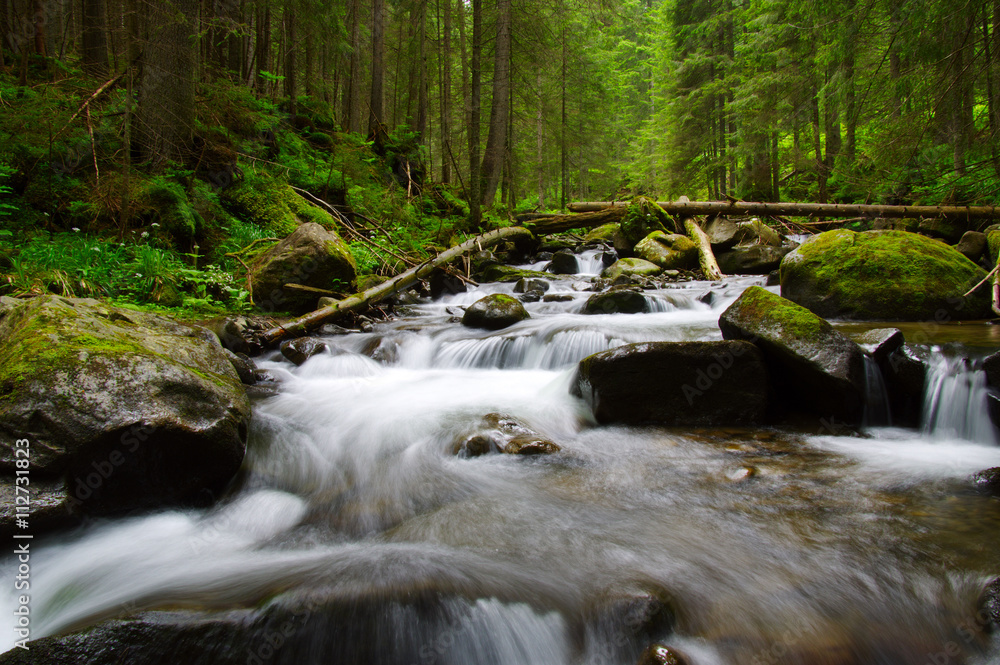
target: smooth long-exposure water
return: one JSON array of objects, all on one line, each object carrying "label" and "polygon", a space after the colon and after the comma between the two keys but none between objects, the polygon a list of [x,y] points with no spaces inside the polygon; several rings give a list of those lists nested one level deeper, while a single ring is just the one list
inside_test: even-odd
[{"label": "smooth long-exposure water", "polygon": [[[695,663],[921,663],[999,663],[997,646],[979,629],[966,635],[982,585],[999,574],[1000,503],[967,490],[970,473],[1000,465],[1000,448],[985,412],[985,387],[959,361],[940,359],[928,383],[925,429],[872,428],[865,437],[771,429],[680,430],[597,426],[584,403],[569,393],[576,362],[592,353],[634,341],[720,339],[717,317],[755,278],[731,279],[724,284],[690,283],[652,293],[653,314],[583,316],[585,279],[553,279],[550,292],[570,299],[527,304],[531,319],[496,333],[463,328],[453,318],[486,293],[512,289],[495,284],[419,305],[373,331],[327,338],[330,349],[297,368],[273,354],[257,363],[281,378],[280,393],[257,401],[245,469],[238,491],[210,511],[175,511],[99,522],[37,544],[32,561],[33,638],[73,631],[140,610],[219,611],[317,602],[288,662],[477,663],[516,664],[635,663],[640,651],[656,639],[672,645]],[[555,455],[458,457],[454,450],[492,412],[510,415],[562,447]],[[14,608],[13,590],[4,590],[6,606]]]}]

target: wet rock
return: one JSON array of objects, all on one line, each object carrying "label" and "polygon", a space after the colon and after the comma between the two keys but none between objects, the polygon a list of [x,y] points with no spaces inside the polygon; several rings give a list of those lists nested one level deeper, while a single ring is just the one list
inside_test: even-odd
[{"label": "wet rock", "polygon": [[535,254],[534,258],[534,262],[551,261],[554,255],[553,252],[542,251]]},{"label": "wet rock", "polygon": [[974,473],[971,479],[973,485],[978,491],[995,496],[1000,496],[1000,467],[995,467]]},{"label": "wet rock", "polygon": [[537,291],[543,293],[547,292],[550,288],[550,284],[547,280],[534,278],[523,278],[518,280],[513,289],[514,293],[525,293],[531,291]]},{"label": "wet rock", "polygon": [[478,281],[483,282],[516,282],[522,279],[552,279],[552,274],[539,271],[524,270],[510,266],[495,264],[491,264],[481,272],[477,274]]},{"label": "wet rock", "polygon": [[[768,286],[780,286],[780,270],[772,270],[768,275],[765,285]],[[780,269],[780,263],[779,266]]]},{"label": "wet rock", "polygon": [[787,247],[775,247],[764,245],[754,245],[745,247],[738,246],[717,255],[718,265],[724,274],[747,274],[764,275],[778,269],[783,257],[793,250]]},{"label": "wet rock", "polygon": [[467,288],[465,283],[462,279],[443,270],[435,270],[431,275],[429,279],[429,286],[430,294],[433,299],[437,299],[444,295],[452,295],[466,292]]},{"label": "wet rock", "polygon": [[491,265],[500,263],[491,251],[484,250],[472,254],[470,260],[472,271],[475,273],[479,273],[487,267]]},{"label": "wet rock", "polygon": [[689,661],[683,654],[668,646],[661,644],[653,644],[646,649],[640,656],[637,665],[689,665]]},{"label": "wet rock", "polygon": [[768,379],[761,352],[753,344],[743,341],[718,342],[661,342],[630,344],[593,355],[580,362],[574,392],[590,404],[599,422],[633,424],[648,423],[695,426],[759,424],[764,422],[768,391]]},{"label": "wet rock", "polygon": [[399,344],[395,339],[388,337],[376,337],[370,341],[362,351],[363,354],[380,363],[390,365],[397,363],[399,359]]},{"label": "wet rock", "polygon": [[244,317],[218,318],[198,323],[216,334],[224,348],[235,353],[250,354],[252,350],[250,341],[252,336],[249,330],[248,321]]},{"label": "wet rock", "polygon": [[917,227],[917,232],[932,238],[940,239],[949,244],[953,245],[959,242],[963,235],[968,229],[967,223],[955,218],[935,217],[937,218],[925,218],[920,220]]},{"label": "wet rock", "polygon": [[624,258],[617,261],[602,272],[601,277],[607,279],[614,281],[621,276],[651,276],[660,274],[664,270],[655,264],[640,258]]},{"label": "wet rock", "polygon": [[929,320],[944,321],[988,318],[991,314],[988,289],[980,289],[967,298],[962,295],[986,276],[985,272],[952,247],[920,235],[896,231],[876,231],[857,233],[844,228],[815,236],[785,257],[781,264],[781,292],[784,297],[809,309],[819,316],[844,319],[914,321]]},{"label": "wet rock", "polygon": [[754,245],[765,245],[775,247],[781,246],[781,235],[759,220],[736,222],[724,217],[717,217],[705,223],[704,230],[714,250],[727,250],[739,245],[747,246]]},{"label": "wet rock", "polygon": [[613,249],[608,248],[601,253],[601,262],[603,267],[606,268],[614,264],[619,258],[617,252]]},{"label": "wet rock", "polygon": [[31,433],[32,483],[61,482],[72,515],[99,514],[185,503],[207,503],[217,496],[238,470],[244,456],[250,408],[244,387],[215,335],[203,328],[185,325],[160,316],[112,307],[94,300],[48,296],[35,299],[7,313],[0,322],[0,416],[0,457],[10,479],[17,457],[15,441]]},{"label": "wet rock", "polygon": [[630,314],[647,312],[651,311],[649,302],[641,292],[628,287],[614,287],[607,292],[595,294],[588,299],[584,307],[583,314],[611,314],[615,313]]},{"label": "wet rock", "polygon": [[554,274],[567,275],[576,274],[580,272],[578,259],[572,251],[568,249],[564,249],[554,253],[548,269]]},{"label": "wet rock", "polygon": [[518,296],[518,300],[523,303],[533,303],[538,302],[543,298],[543,293],[539,291],[532,290],[521,294]]},{"label": "wet rock", "polygon": [[1000,578],[995,579],[986,586],[981,594],[979,601],[979,611],[976,619],[981,618],[980,624],[992,630],[1000,627]]},{"label": "wet rock", "polygon": [[498,453],[524,456],[556,453],[562,450],[557,444],[539,434],[519,420],[506,414],[492,413],[483,417],[477,432],[457,444],[454,450],[455,454],[464,457],[475,457],[492,453]]},{"label": "wet rock", "polygon": [[542,298],[543,302],[570,302],[574,300],[574,297],[570,294],[547,294]]},{"label": "wet rock", "polygon": [[1000,388],[1000,352],[996,352],[986,357],[983,361],[983,369],[986,374],[987,379],[987,383],[991,386]]},{"label": "wet rock", "polygon": [[280,352],[284,357],[298,366],[304,364],[309,358],[327,351],[329,346],[322,340],[312,337],[301,337],[282,342],[280,346]]},{"label": "wet rock", "polygon": [[825,321],[808,310],[761,287],[753,286],[746,290],[720,317],[719,326],[725,339],[752,340],[763,352],[774,380],[773,384],[782,403],[794,404],[820,417],[839,419],[851,424],[860,423],[865,392],[863,352],[859,346]]},{"label": "wet rock", "polygon": [[325,324],[317,330],[318,334],[325,336],[338,336],[351,334],[353,331],[335,324]]},{"label": "wet rock", "polygon": [[978,263],[986,252],[987,248],[987,234],[976,231],[968,231],[962,235],[956,246],[957,251],[958,251],[975,263]]},{"label": "wet rock", "polygon": [[520,321],[530,318],[528,313],[517,299],[505,294],[492,294],[481,299],[467,308],[461,323],[467,327],[482,328],[489,330],[499,330],[510,326]]},{"label": "wet rock", "polygon": [[294,232],[258,258],[251,267],[254,302],[265,311],[291,311],[297,313],[310,312],[315,306],[316,294],[287,288],[286,284],[292,283],[320,289],[349,291],[355,287],[357,270],[354,259],[348,247],[338,235],[317,223],[306,223],[298,227]]},{"label": "wet rock", "polygon": [[669,234],[662,231],[654,231],[636,245],[634,251],[640,258],[650,262],[664,269],[688,269],[696,267],[698,263],[698,253],[695,244],[686,236],[678,234]]},{"label": "wet rock", "polygon": [[224,349],[226,355],[241,381],[245,385],[253,385],[256,381],[254,377],[254,371],[257,369],[255,364],[251,358],[245,354],[241,353],[234,353],[228,349]]},{"label": "wet rock", "polygon": [[890,400],[890,406],[894,424],[914,427],[919,426],[922,416],[924,392],[926,383],[927,366],[904,345],[889,353],[884,363],[879,363]]},{"label": "wet rock", "polygon": [[902,331],[896,328],[877,328],[854,337],[855,342],[859,344],[880,366],[888,361],[890,354],[902,347],[905,341]]}]

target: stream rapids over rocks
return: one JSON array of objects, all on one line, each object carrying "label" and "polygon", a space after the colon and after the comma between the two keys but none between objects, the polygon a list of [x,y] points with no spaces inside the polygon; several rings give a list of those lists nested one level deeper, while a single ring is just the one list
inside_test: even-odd
[{"label": "stream rapids over rocks", "polygon": [[[98,521],[33,543],[31,598],[33,640],[140,617],[169,649],[172,624],[217,618],[243,651],[231,661],[210,654],[207,635],[201,662],[447,664],[634,664],[653,642],[669,645],[694,664],[1000,663],[1000,645],[977,613],[981,589],[1000,573],[1000,506],[995,498],[972,492],[969,475],[1000,464],[996,432],[986,413],[986,386],[964,356],[983,357],[990,349],[944,339],[916,346],[930,364],[921,429],[895,428],[884,402],[861,436],[824,430],[819,421],[781,428],[678,429],[597,425],[588,406],[571,392],[576,366],[587,355],[633,342],[721,340],[718,315],[760,277],[684,283],[646,293],[650,313],[583,315],[590,277],[601,268],[598,255],[583,255],[580,275],[553,277],[545,299],[525,305],[532,318],[497,332],[467,328],[456,322],[465,307],[490,293],[512,293],[513,284],[492,284],[409,306],[370,332],[324,337],[328,349],[297,367],[275,353],[257,360],[278,381],[276,393],[255,399],[249,445],[238,488],[213,509],[170,511]],[[476,432],[487,414],[505,414],[559,446],[552,455],[455,455],[456,446]],[[0,595],[8,619],[17,602],[12,583]],[[4,560],[3,579],[15,579],[14,557]],[[4,648],[13,647],[15,634],[7,628]]]}]

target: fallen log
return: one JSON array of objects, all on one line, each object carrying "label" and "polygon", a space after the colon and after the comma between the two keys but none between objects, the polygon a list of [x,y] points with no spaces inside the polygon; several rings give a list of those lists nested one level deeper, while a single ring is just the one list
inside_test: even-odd
[{"label": "fallen log", "polygon": [[[758,215],[769,216],[808,216],[848,218],[855,217],[911,218],[932,217],[956,217],[964,219],[1000,219],[1000,206],[916,206],[796,203],[792,202],[774,203],[746,202],[692,202],[674,201],[657,203],[669,214],[705,215],[724,214],[736,216]],[[571,212],[586,213],[601,211],[613,207],[625,207],[629,202],[616,201],[612,202],[585,202],[569,203],[568,208]]]},{"label": "fallen log", "polygon": [[[699,263],[706,278],[711,281],[723,280],[724,275],[719,267],[712,248],[710,239],[693,218],[689,216],[685,216],[677,220],[678,226],[682,226],[697,248],[699,257]],[[682,197],[680,202],[686,202],[686,197]]]},{"label": "fallen log", "polygon": [[484,249],[504,240],[531,235],[530,231],[522,227],[508,227],[477,236],[445,251],[435,257],[396,276],[388,281],[362,292],[343,299],[305,315],[287,324],[265,331],[259,338],[261,344],[268,347],[289,336],[298,336],[324,323],[335,320],[351,312],[363,310],[388,297],[409,288],[430,275],[435,269],[442,268],[451,261],[471,251]]},{"label": "fallen log", "polygon": [[553,215],[526,221],[523,225],[537,235],[543,235],[564,232],[576,228],[591,228],[610,223],[620,223],[624,217],[627,208],[615,206],[597,211],[580,214]]}]

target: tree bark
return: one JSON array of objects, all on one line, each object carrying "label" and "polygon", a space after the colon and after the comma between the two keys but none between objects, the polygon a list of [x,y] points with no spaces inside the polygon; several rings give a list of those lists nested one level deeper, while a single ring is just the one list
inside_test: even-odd
[{"label": "tree bark", "polygon": [[696,245],[699,255],[699,262],[706,279],[713,281],[721,280],[725,277],[718,265],[711,247],[711,243],[708,237],[692,217],[682,220],[688,235]]},{"label": "tree bark", "polygon": [[559,233],[579,228],[592,228],[612,223],[619,223],[624,217],[627,208],[623,206],[613,206],[598,211],[575,214],[565,214],[544,216],[522,224],[536,235],[545,235]]},{"label": "tree bark", "polygon": [[82,0],[82,60],[84,71],[93,76],[106,77],[109,69],[108,60],[106,9],[104,0]]},{"label": "tree bark", "polygon": [[385,0],[373,0],[372,35],[372,60],[370,106],[368,138],[374,142],[375,151],[380,154],[384,152],[384,148],[387,135],[384,120],[384,96],[383,92],[384,72],[384,38],[385,16]]},{"label": "tree bark", "polygon": [[270,346],[287,337],[300,335],[326,322],[335,320],[350,312],[363,310],[390,296],[409,288],[428,276],[435,270],[446,265],[453,260],[469,252],[489,247],[504,240],[531,235],[529,231],[521,227],[507,227],[478,236],[451,248],[429,261],[414,267],[381,284],[303,316],[285,325],[266,331],[261,337],[260,342],[266,346]]},{"label": "tree bark", "polygon": [[482,35],[482,17],[481,0],[472,0],[473,22],[471,76],[469,140],[470,172],[470,190],[469,195],[470,217],[470,225],[472,229],[478,231],[481,225],[481,210],[480,145],[481,63]]},{"label": "tree bark", "polygon": [[297,27],[293,3],[289,2],[285,7],[283,21],[285,30],[284,51],[284,95],[289,98],[289,110],[291,114],[296,114],[297,82]]},{"label": "tree bark", "polygon": [[[451,0],[445,0],[445,8],[443,20],[443,36],[441,42],[442,46],[439,56],[441,63],[442,74],[441,123],[442,159],[442,181],[445,185],[451,182],[451,172],[450,163],[448,158],[451,152],[451,51],[452,11]],[[440,0],[438,0],[438,8],[440,12]]]},{"label": "tree bark", "polygon": [[173,0],[169,2],[148,3],[146,13],[149,37],[143,52],[143,66],[136,134],[144,158],[157,166],[168,160],[182,161],[190,145],[194,123],[195,105],[195,79],[197,59],[196,23],[199,9],[198,0]]},{"label": "tree bark", "polygon": [[482,172],[483,188],[481,194],[481,201],[484,206],[491,207],[500,181],[507,142],[508,116],[510,112],[510,91],[511,79],[510,64],[511,42],[511,0],[497,0],[498,16],[492,100],[488,138],[483,157]]}]

